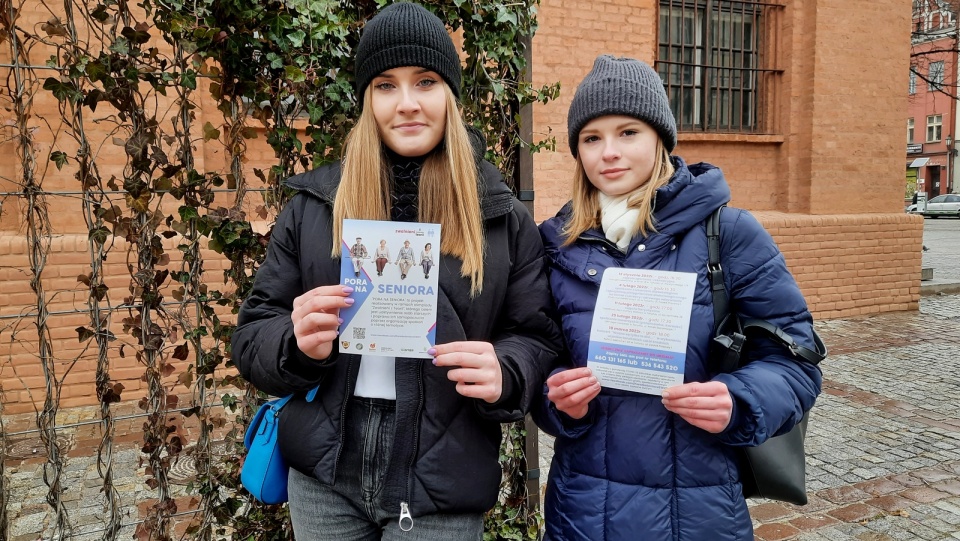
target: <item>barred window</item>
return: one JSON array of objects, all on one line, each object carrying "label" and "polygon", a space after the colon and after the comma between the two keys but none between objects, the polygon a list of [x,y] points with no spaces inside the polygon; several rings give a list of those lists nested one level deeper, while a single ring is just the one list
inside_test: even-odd
[{"label": "barred window", "polygon": [[783,16],[783,5],[776,0],[660,0],[658,72],[663,80],[680,131],[738,132],[743,133],[776,133],[775,114],[783,70],[777,65],[775,36]]}]

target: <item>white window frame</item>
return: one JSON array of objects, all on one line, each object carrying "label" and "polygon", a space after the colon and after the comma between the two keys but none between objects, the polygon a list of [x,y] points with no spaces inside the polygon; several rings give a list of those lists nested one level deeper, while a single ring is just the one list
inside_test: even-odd
[{"label": "white window frame", "polygon": [[909,89],[908,91],[910,95],[915,95],[917,87],[917,73],[911,69],[909,73]]},{"label": "white window frame", "polygon": [[914,118],[909,118],[907,122],[907,144],[914,144],[915,130],[915,122]]},{"label": "white window frame", "polygon": [[926,143],[940,142],[942,133],[942,115],[929,115],[927,118],[927,134]]},{"label": "white window frame", "polygon": [[930,62],[928,67],[929,71],[928,76],[928,91],[940,90],[943,86],[944,78],[944,61],[937,61],[935,62]]}]

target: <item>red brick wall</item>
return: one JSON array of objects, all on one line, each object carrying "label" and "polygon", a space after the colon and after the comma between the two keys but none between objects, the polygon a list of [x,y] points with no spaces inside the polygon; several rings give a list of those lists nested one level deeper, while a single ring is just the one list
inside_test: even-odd
[{"label": "red brick wall", "polygon": [[915,310],[919,308],[921,262],[915,250],[922,242],[922,217],[903,214],[855,215],[803,215],[774,212],[755,212],[757,217],[774,238],[786,258],[788,266],[798,282],[815,317],[823,319],[901,310]]},{"label": "red brick wall", "polygon": [[[76,278],[90,272],[90,257],[86,234],[68,234],[55,237],[52,241],[42,281],[46,296],[47,322],[50,333],[56,378],[62,381],[60,406],[65,408],[96,403],[95,384],[97,354],[95,341],[80,342],[76,328],[84,326],[91,327],[87,306],[88,288]],[[31,291],[26,239],[21,235],[0,232],[0,282],[2,289],[0,316],[23,315],[19,321],[8,318],[0,319],[0,387],[3,391],[4,414],[27,413],[43,403],[45,379],[39,355],[36,326],[36,295]],[[110,379],[124,385],[123,399],[137,399],[145,393],[146,383],[140,380],[145,368],[135,359],[136,339],[124,333],[121,320],[137,312],[123,309],[113,311],[110,329],[118,339],[110,343]],[[113,306],[120,305],[124,296],[128,295],[129,277],[126,266],[126,244],[118,241],[104,264],[105,283],[109,288]],[[222,271],[229,265],[219,254],[203,250],[205,276],[212,289],[217,288]],[[165,306],[171,326],[178,326],[178,341],[165,343],[163,348],[171,348],[183,342],[183,329],[172,317],[179,307]],[[170,392],[180,394],[187,392],[173,377],[164,382]],[[178,270],[180,266],[175,245],[170,243],[166,250],[174,257],[167,269]],[[174,301],[171,293],[176,284],[169,280],[162,290],[167,302]],[[118,352],[122,344],[127,344],[123,358]],[[228,320],[232,317],[222,310],[221,317]],[[187,306],[187,314],[194,314],[193,306]]]},{"label": "red brick wall", "polygon": [[534,108],[534,137],[540,139],[550,136],[556,136],[557,152],[540,152],[534,156],[536,197],[535,204],[535,216],[538,221],[553,215],[569,198],[570,186],[574,163],[571,157],[567,140],[566,115],[577,84],[590,69],[596,56],[602,53],[637,57],[651,64],[656,47],[657,15],[656,4],[651,0],[599,0],[588,5],[578,0],[543,0],[538,16],[539,29],[534,39],[532,78],[534,85],[550,84],[560,80],[561,86],[559,99],[545,105],[537,104]]}]

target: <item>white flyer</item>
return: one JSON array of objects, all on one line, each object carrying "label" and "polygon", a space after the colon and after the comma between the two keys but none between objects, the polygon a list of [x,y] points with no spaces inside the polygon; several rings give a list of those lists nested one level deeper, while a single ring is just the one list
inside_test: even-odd
[{"label": "white flyer", "polygon": [[593,318],[589,343],[587,364],[603,387],[649,394],[659,395],[665,388],[683,383],[689,326],[697,275],[692,273],[620,268],[608,268],[603,275]]},{"label": "white flyer", "polygon": [[345,219],[342,226],[341,284],[355,289],[349,296],[355,300],[353,305],[339,312],[343,322],[340,326],[339,352],[414,358],[433,358],[426,351],[435,345],[437,303],[439,287],[440,225],[436,224]]}]

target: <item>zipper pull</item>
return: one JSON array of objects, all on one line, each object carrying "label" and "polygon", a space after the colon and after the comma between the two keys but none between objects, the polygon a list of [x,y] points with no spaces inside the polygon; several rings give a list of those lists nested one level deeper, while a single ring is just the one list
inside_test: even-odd
[{"label": "zipper pull", "polygon": [[406,502],[400,502],[401,509],[400,513],[399,524],[400,529],[405,532],[411,531],[413,527],[413,520],[409,510],[408,503]]}]

